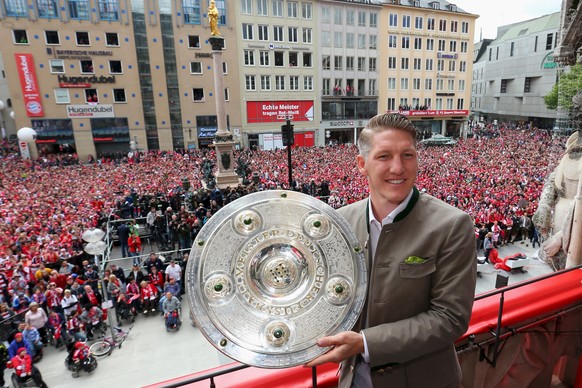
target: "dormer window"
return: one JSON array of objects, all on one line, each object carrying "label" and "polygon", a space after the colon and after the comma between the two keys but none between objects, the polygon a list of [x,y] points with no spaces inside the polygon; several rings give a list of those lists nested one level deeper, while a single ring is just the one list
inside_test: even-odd
[{"label": "dormer window", "polygon": [[432,2],[431,5],[433,9],[438,9],[436,10],[440,9],[440,3],[438,2]]}]

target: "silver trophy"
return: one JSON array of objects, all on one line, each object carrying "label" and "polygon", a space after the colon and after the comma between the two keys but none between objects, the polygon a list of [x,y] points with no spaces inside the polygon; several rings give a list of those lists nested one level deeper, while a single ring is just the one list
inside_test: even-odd
[{"label": "silver trophy", "polygon": [[356,322],[364,306],[367,287],[366,265],[361,245],[345,219],[322,201],[301,193],[276,190],[250,194],[223,207],[204,225],[194,242],[186,270],[186,288],[194,318],[201,332],[215,347],[226,355],[242,363],[265,368],[284,368],[303,364],[326,352],[328,348],[321,348],[316,344],[319,338],[350,330]]}]

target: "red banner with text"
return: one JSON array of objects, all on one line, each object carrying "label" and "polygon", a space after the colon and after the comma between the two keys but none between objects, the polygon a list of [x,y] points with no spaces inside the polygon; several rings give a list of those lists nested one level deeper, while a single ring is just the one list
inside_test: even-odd
[{"label": "red banner with text", "polygon": [[34,65],[34,62],[32,54],[20,54],[16,53],[15,55],[17,68],[20,80],[22,91],[24,98],[26,112],[28,117],[43,117],[44,113]]},{"label": "red banner with text", "polygon": [[288,118],[292,121],[296,122],[307,121],[313,121],[314,111],[314,104],[313,100],[296,100],[294,101],[251,101],[247,102],[247,119],[248,123],[257,123],[284,122]]}]

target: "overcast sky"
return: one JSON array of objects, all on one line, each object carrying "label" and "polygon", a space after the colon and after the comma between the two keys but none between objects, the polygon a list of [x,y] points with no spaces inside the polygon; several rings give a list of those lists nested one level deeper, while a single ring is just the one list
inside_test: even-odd
[{"label": "overcast sky", "polygon": [[490,38],[492,39],[496,37],[497,27],[534,18],[548,14],[561,11],[562,0],[544,0],[546,1],[535,0],[448,0],[449,3],[455,4],[460,8],[469,13],[481,15],[476,21],[475,36],[475,41],[479,41],[481,28],[483,34],[482,38]]}]

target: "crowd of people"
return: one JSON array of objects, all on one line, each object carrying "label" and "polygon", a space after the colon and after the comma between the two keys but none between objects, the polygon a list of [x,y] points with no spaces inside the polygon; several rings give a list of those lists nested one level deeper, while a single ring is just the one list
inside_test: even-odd
[{"label": "crowd of people", "polygon": [[[150,216],[149,230],[154,233],[156,218],[161,220],[157,228],[164,231],[165,244],[187,248],[203,224],[225,204],[254,191],[289,188],[286,150],[263,151],[246,149],[235,151],[234,159],[246,164],[250,184],[224,189],[204,189],[202,167],[206,160],[215,160],[214,150],[205,149],[176,152],[160,151],[137,152],[119,159],[101,157],[88,164],[68,163],[78,158],[46,155],[36,160],[22,160],[13,146],[3,142],[0,153],[0,318],[5,319],[28,310],[33,303],[38,304],[48,317],[54,313],[63,315],[59,319],[68,320],[67,308],[80,316],[100,304],[85,295],[85,289],[97,291],[98,279],[90,257],[83,252],[82,232],[88,228],[102,226],[108,219]],[[484,226],[487,232],[500,228],[505,232],[515,221],[534,214],[545,179],[563,154],[565,138],[552,136],[549,131],[500,125],[499,129],[491,126],[475,131],[474,136],[453,146],[419,148],[420,168],[417,180],[418,188],[468,213],[473,219],[478,231]],[[337,209],[368,196],[365,178],[355,169],[356,147],[350,144],[328,147],[297,147],[292,150],[292,189],[317,197]],[[117,283],[129,301],[126,279],[129,269],[108,268],[109,285]],[[139,301],[143,301],[141,281],[151,280],[151,268],[143,268],[144,279],[134,279]],[[84,297],[85,303],[71,309],[60,302],[68,297],[67,290],[79,300]],[[13,340],[19,327],[0,325],[5,339]],[[163,295],[168,278],[164,278],[148,292]],[[130,311],[156,310],[157,306],[147,303],[146,309],[130,304]],[[39,326],[40,341],[47,341],[46,334]],[[141,272],[143,264],[138,260],[134,262]],[[184,177],[191,187],[184,187]]]}]

